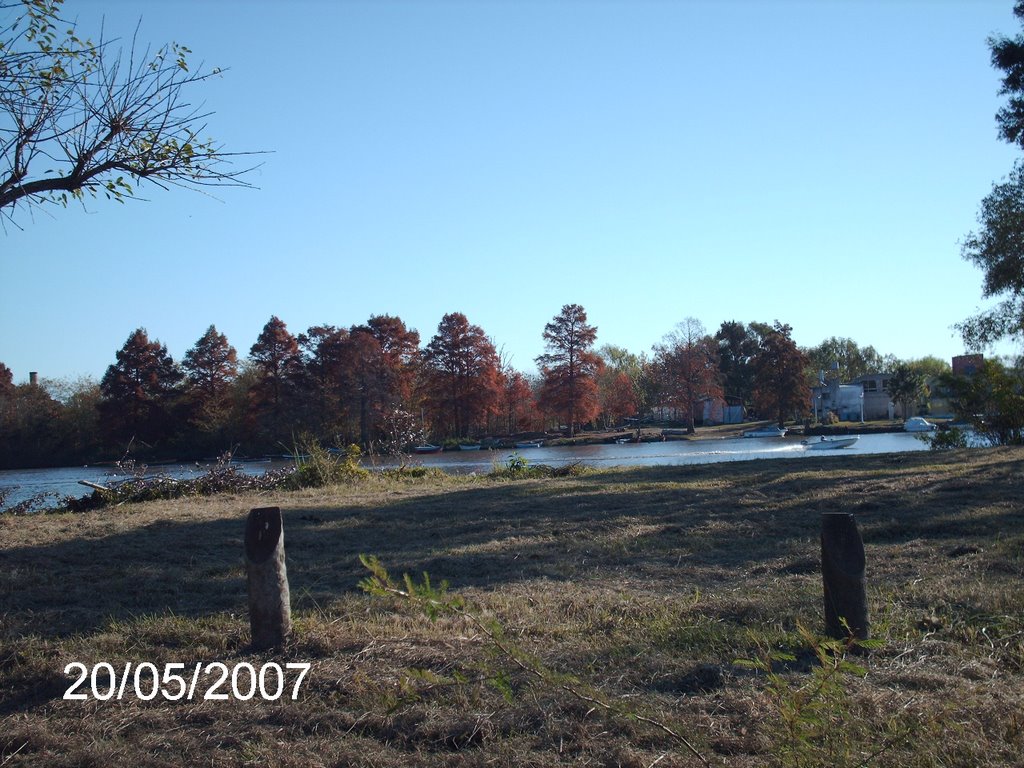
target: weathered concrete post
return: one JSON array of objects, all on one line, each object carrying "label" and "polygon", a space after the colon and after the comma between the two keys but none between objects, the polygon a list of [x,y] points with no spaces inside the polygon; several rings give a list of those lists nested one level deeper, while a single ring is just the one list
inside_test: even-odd
[{"label": "weathered concrete post", "polygon": [[[821,537],[825,624],[826,634],[837,639],[846,639],[850,634],[859,639],[869,639],[869,623],[865,584],[865,557],[863,543],[853,515],[848,513],[824,513],[822,517]],[[842,618],[849,625],[849,633],[842,625]]]},{"label": "weathered concrete post", "polygon": [[278,507],[252,509],[248,517],[245,536],[245,553],[249,599],[249,607],[252,648],[265,649],[282,645],[291,632],[290,599],[286,568],[282,516]]}]

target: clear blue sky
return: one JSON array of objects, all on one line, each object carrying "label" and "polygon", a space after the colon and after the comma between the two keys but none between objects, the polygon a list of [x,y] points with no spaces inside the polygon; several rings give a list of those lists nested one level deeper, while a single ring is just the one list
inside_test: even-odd
[{"label": "clear blue sky", "polygon": [[533,371],[544,325],[568,302],[585,306],[599,340],[643,353],[690,315],[712,332],[725,320],[788,322],[801,346],[839,335],[902,358],[958,355],[964,349],[950,326],[981,308],[979,270],[961,260],[958,243],[975,225],[979,202],[1021,153],[997,140],[993,116],[1001,101],[985,40],[991,33],[1017,33],[1011,0],[630,2],[616,1],[340,2],[66,0],[84,32],[129,35],[141,16],[140,39],[157,44],[175,40],[193,48],[193,61],[231,69],[193,95],[214,111],[208,133],[234,150],[272,150],[251,180],[258,190],[220,190],[215,197],[142,187],[147,202],[88,202],[88,210],[38,210],[0,235],[0,358],[22,382],[34,370],[47,377],[100,376],[131,332],[142,325],[179,359],[212,322],[244,356],[270,315],[278,315],[296,335],[315,323],[348,326],[382,313],[399,315],[427,341],[445,312],[460,311],[486,331],[520,370]]}]

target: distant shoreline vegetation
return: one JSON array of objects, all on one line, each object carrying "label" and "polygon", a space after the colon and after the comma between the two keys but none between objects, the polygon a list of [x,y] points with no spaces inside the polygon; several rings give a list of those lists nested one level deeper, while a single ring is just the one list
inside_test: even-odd
[{"label": "distant shoreline vegetation", "polygon": [[513,369],[484,331],[458,312],[446,314],[427,344],[397,316],[377,315],[349,328],[321,325],[294,336],[279,318],[271,317],[244,359],[212,324],[178,362],[142,327],[132,332],[99,382],[86,378],[71,381],[32,377],[29,383],[15,384],[10,370],[0,361],[0,469],[59,467],[122,460],[203,460],[227,451],[250,456],[289,454],[298,435],[309,435],[321,447],[355,446],[371,454],[395,454],[421,445],[480,441],[484,437],[556,433],[572,438],[579,429],[633,428],[655,415],[693,433],[709,401],[744,410],[749,416],[780,422],[812,418],[810,387],[824,369],[843,382],[869,372],[911,370],[922,382],[949,375],[950,365],[933,357],[903,362],[847,339],[830,338],[810,350],[797,347],[786,324],[723,322],[713,335],[691,317],[683,321],[648,352],[635,353],[612,345],[597,346],[598,329],[588,324],[584,308],[566,304],[542,331],[547,351],[536,360],[540,372],[532,375]]}]

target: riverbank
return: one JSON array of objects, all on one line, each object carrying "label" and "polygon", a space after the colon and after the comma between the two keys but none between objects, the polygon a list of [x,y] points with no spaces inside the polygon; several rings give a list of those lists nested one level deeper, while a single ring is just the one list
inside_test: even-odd
[{"label": "riverbank", "polygon": [[[639,431],[618,429],[581,432],[573,438],[536,433],[535,439],[543,439],[545,445],[553,447],[568,445],[586,445],[612,443],[620,440],[646,442],[658,442],[666,440],[718,440],[742,437],[745,432],[764,426],[775,426],[775,421],[761,421],[698,427],[690,435],[681,427],[667,425],[645,426]],[[859,435],[900,433],[904,432],[902,421],[883,420],[870,422],[843,422],[833,425],[789,425],[788,430],[790,435],[818,436],[823,435]],[[514,444],[509,441],[508,448]]]},{"label": "riverbank", "polygon": [[[447,476],[413,480],[371,478],[346,487],[153,502],[88,513],[0,518],[0,764],[16,766],[219,764],[431,766],[702,765],[672,733],[687,739],[709,764],[742,767],[785,763],[855,765],[868,758],[878,766],[1013,766],[1024,751],[1024,593],[1024,449],[994,449],[607,470],[574,477],[519,481]],[[132,693],[106,701],[66,701],[66,665],[75,660],[92,670],[105,661],[119,675],[125,664],[226,664],[312,664],[296,700],[238,699],[227,686],[227,700],[141,701]],[[826,682],[799,627],[821,631],[821,581],[817,571],[819,519],[822,512],[854,512],[866,543],[868,595],[877,649],[856,659],[868,674],[834,673]],[[250,507],[281,506],[296,632],[282,651],[253,654],[247,648],[246,586],[241,557],[243,521]],[[441,614],[433,621],[407,600],[369,597],[358,589],[361,553],[377,555],[390,570],[447,579],[467,612]],[[782,650],[794,660],[773,662],[774,678],[734,662]],[[503,629],[498,645],[484,628]]]}]

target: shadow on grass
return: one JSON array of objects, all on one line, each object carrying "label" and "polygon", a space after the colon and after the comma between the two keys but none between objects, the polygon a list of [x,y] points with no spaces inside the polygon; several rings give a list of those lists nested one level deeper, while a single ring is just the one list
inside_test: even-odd
[{"label": "shadow on grass", "polygon": [[[968,474],[963,455],[910,454],[815,460],[774,460],[712,465],[614,470],[570,479],[483,484],[389,500],[379,505],[291,506],[284,500],[285,539],[293,609],[313,609],[354,590],[364,574],[358,554],[376,554],[393,573],[428,571],[435,580],[447,579],[454,588],[492,588],[518,581],[655,579],[678,584],[679,591],[743,584],[746,573],[770,568],[782,577],[811,574],[817,559],[820,512],[856,512],[868,547],[923,539],[943,547],[1008,531],[1023,531],[1020,451],[973,452]],[[193,522],[157,520],[123,533],[37,546],[12,546],[0,551],[1,626],[6,634],[34,633],[46,638],[98,631],[111,620],[171,613],[191,618],[226,612],[246,616],[246,590],[242,551],[245,516],[251,503],[242,499],[237,516]]]}]

